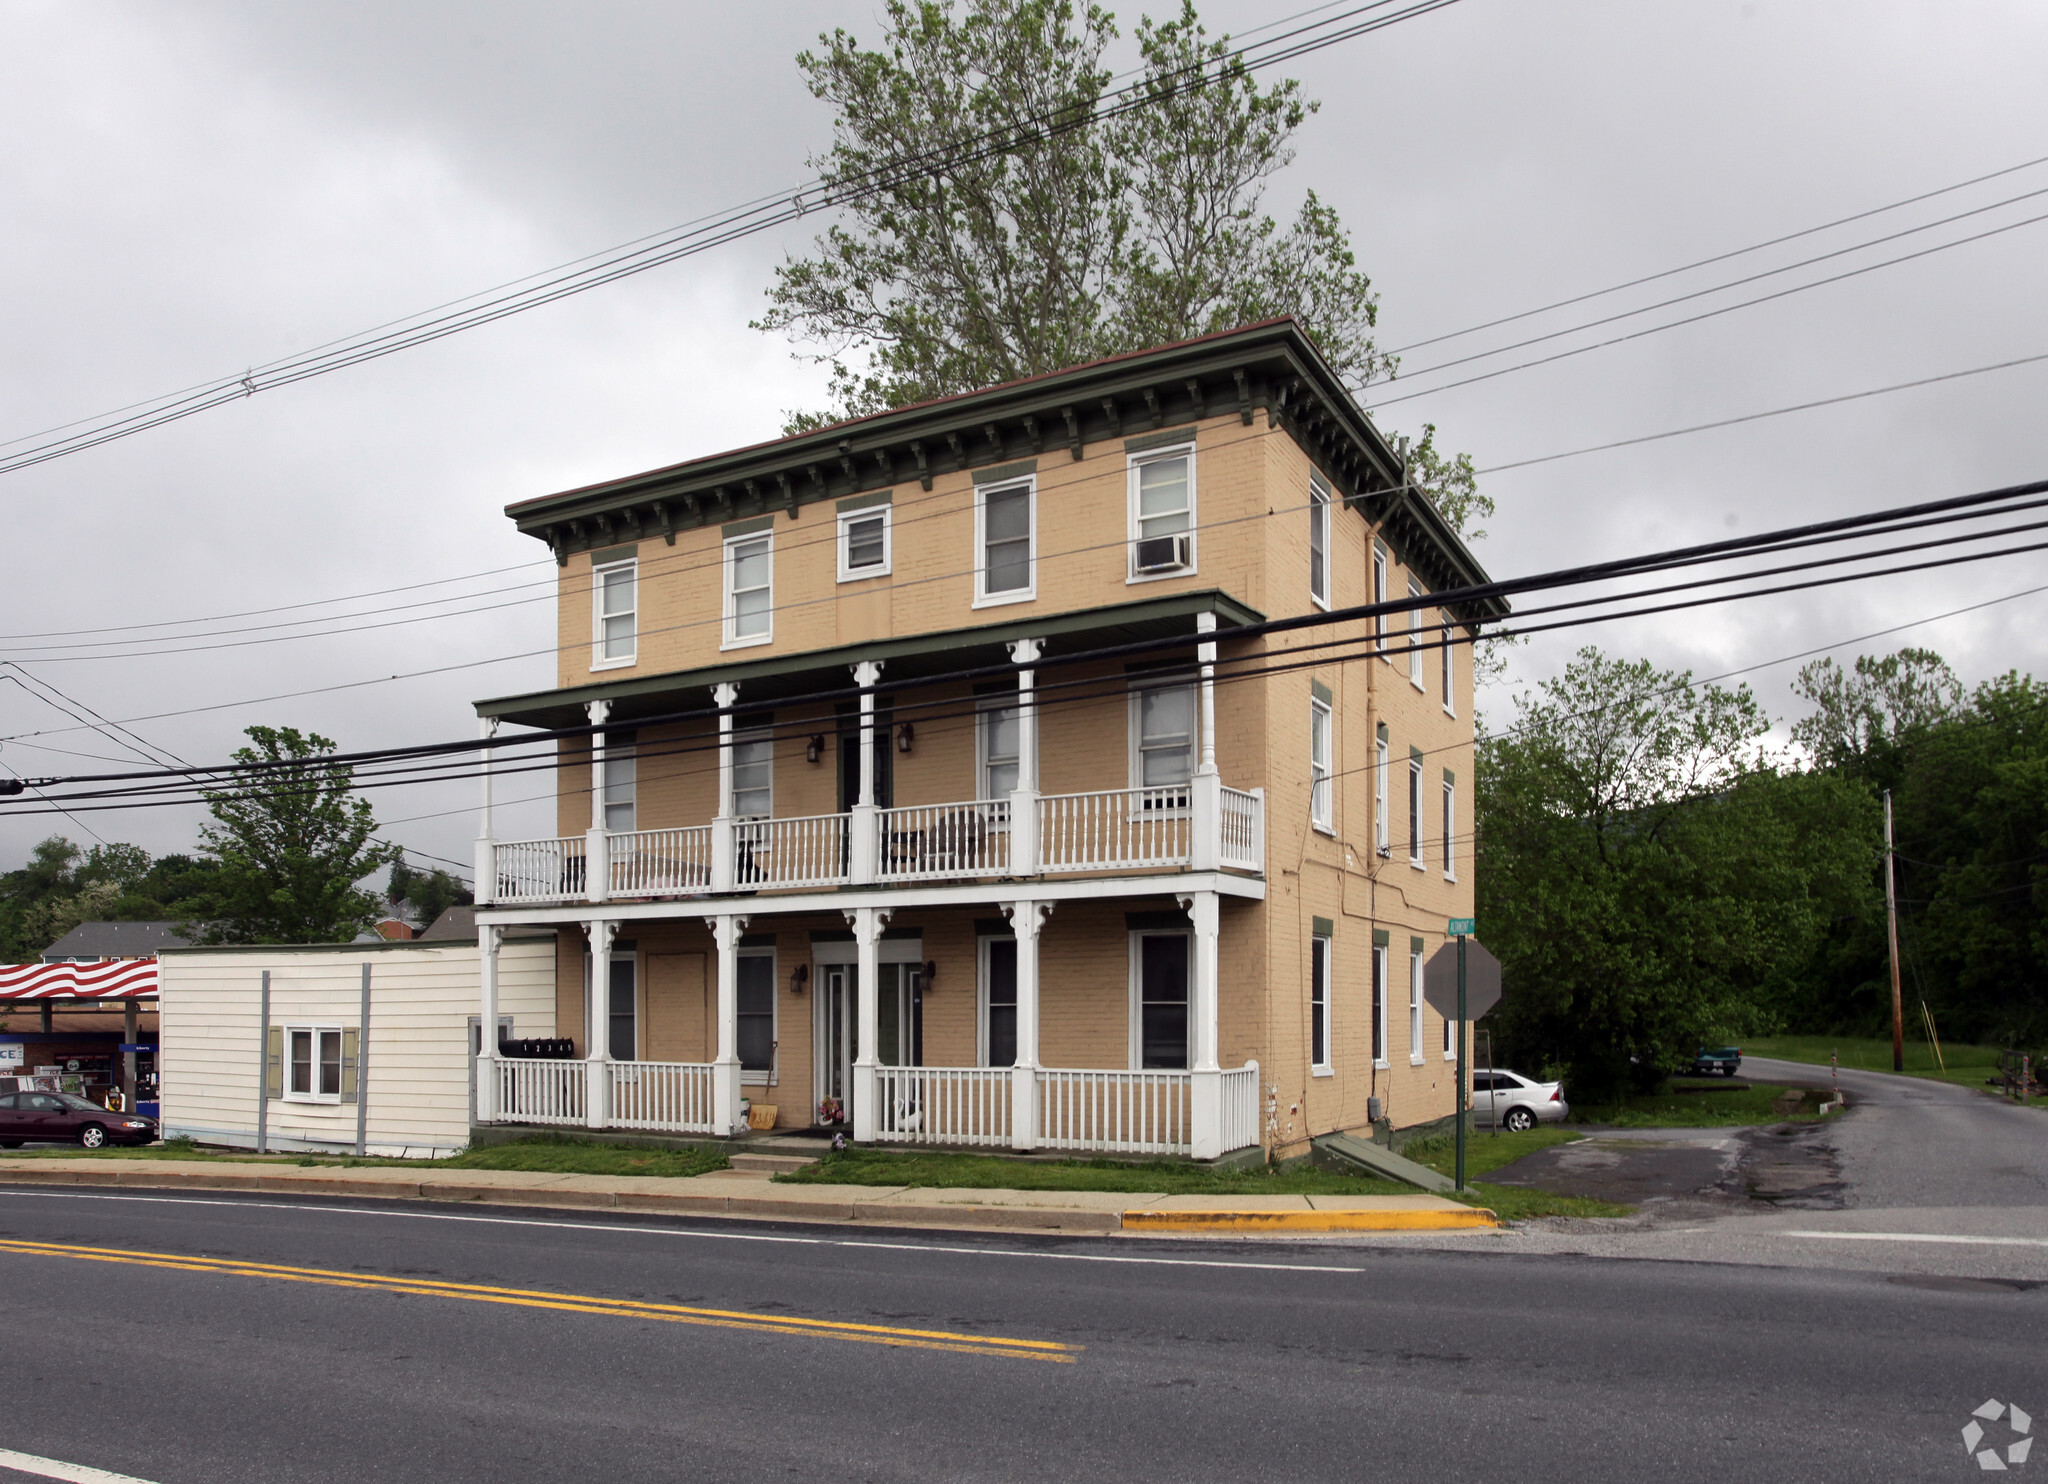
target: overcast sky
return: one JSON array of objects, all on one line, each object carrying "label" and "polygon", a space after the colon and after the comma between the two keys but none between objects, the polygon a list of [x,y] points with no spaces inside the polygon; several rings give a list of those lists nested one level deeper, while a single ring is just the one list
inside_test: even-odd
[{"label": "overcast sky", "polygon": [[[878,34],[872,3],[229,3],[0,0],[0,440],[12,439],[266,361],[804,180],[831,127],[791,60],[824,27]],[[751,239],[426,348],[244,401],[113,445],[0,477],[6,549],[0,654],[156,744],[199,762],[224,758],[252,722],[313,728],[351,748],[470,735],[472,699],[550,684],[548,603],[282,643],[56,662],[49,632],[201,619],[489,572],[489,577],[313,611],[336,614],[552,580],[553,565],[500,514],[506,502],[774,436],[786,408],[820,405],[824,378],[748,325],[779,256],[802,247],[816,224]],[[1382,295],[1382,344],[1398,347],[2048,156],[2048,8],[2033,0],[1968,3],[1464,0],[1448,10],[1289,63],[1321,106],[1273,196],[1285,211],[1311,186],[1340,213]],[[1411,433],[1426,419],[1485,467],[2048,351],[2046,222],[1612,348],[1384,407],[1381,426]],[[1488,476],[1500,512],[1477,553],[1498,576],[2042,477],[2046,364]],[[1522,683],[1553,673],[1581,641],[1711,675],[2048,583],[2039,555],[1559,637],[1516,653]],[[1796,244],[1403,357],[1409,371],[2047,187],[2044,165]],[[1969,679],[2044,668],[2045,594],[1924,625],[1863,647],[1936,647]],[[123,757],[111,741],[0,681],[0,774],[61,774]],[[48,832],[189,849],[196,810],[0,819],[0,870]],[[466,863],[475,824],[468,785],[377,793],[390,838]],[[1695,311],[2048,211],[2045,196],[1691,304]],[[1299,7],[1211,2],[1211,30],[1243,29]],[[166,629],[161,649],[264,637],[216,633],[259,618]],[[1793,709],[1782,664],[1749,677],[1778,716]],[[278,701],[261,698],[453,665],[450,672]],[[547,811],[510,810],[499,833],[548,833]]]}]

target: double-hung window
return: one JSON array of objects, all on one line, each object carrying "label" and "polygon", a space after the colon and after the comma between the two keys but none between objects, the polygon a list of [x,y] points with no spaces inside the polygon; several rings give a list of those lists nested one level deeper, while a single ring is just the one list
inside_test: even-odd
[{"label": "double-hung window", "polygon": [[1311,1063],[1313,1072],[1325,1075],[1332,1073],[1331,1030],[1331,989],[1332,937],[1325,933],[1317,933],[1311,938],[1310,989],[1311,1031]]},{"label": "double-hung window", "polygon": [[1027,478],[1017,482],[976,486],[976,602],[977,606],[1027,600],[1035,597],[1035,478]]},{"label": "double-hung window", "polygon": [[993,801],[1008,801],[1011,791],[1020,787],[1020,727],[1019,710],[1016,706],[984,702],[977,712],[980,790],[979,799]]},{"label": "double-hung window", "polygon": [[983,1010],[983,1048],[982,1065],[994,1068],[1013,1067],[1017,1058],[1017,944],[1014,937],[986,936],[979,939]]},{"label": "double-hung window", "polygon": [[1411,756],[1408,784],[1409,842],[1409,859],[1411,866],[1422,870],[1425,866],[1423,827],[1423,766],[1419,753]]},{"label": "double-hung window", "polygon": [[1376,853],[1382,857],[1390,855],[1390,746],[1388,728],[1383,722],[1377,728],[1374,758],[1374,824]]},{"label": "double-hung window", "polygon": [[637,754],[632,733],[610,733],[606,738],[604,752],[604,775],[603,818],[605,831],[613,833],[628,833],[637,829]]},{"label": "double-hung window", "polygon": [[1187,807],[1187,785],[1193,773],[1195,738],[1195,698],[1193,686],[1177,676],[1170,680],[1154,678],[1134,681],[1131,701],[1132,787],[1146,791],[1140,806],[1149,809]]},{"label": "double-hung window", "polygon": [[337,1026],[295,1026],[284,1029],[285,1073],[284,1097],[291,1101],[339,1103],[343,1097],[343,1029]]},{"label": "double-hung window", "polygon": [[1193,448],[1180,449],[1130,456],[1129,469],[1130,532],[1130,582],[1183,574],[1195,569],[1195,461]]},{"label": "double-hung window", "polygon": [[636,954],[631,951],[617,952],[617,946],[607,966],[606,980],[607,1042],[608,1055],[615,1061],[636,1061],[637,1023]]},{"label": "double-hung window", "polygon": [[735,732],[732,747],[732,793],[729,812],[733,818],[745,820],[770,818],[773,811],[773,738],[771,728],[758,728]]},{"label": "double-hung window", "polygon": [[1137,984],[1137,1040],[1140,1069],[1186,1069],[1188,1062],[1190,934],[1174,931],[1134,933],[1134,955]]},{"label": "double-hung window", "polygon": [[1425,688],[1423,656],[1421,645],[1423,626],[1423,610],[1418,601],[1423,595],[1423,588],[1411,577],[1408,583],[1408,593],[1411,603],[1408,615],[1409,648],[1408,659],[1408,673],[1412,684],[1420,691]]},{"label": "double-hung window", "polygon": [[724,573],[725,587],[723,647],[730,648],[771,642],[773,625],[772,572],[772,532],[730,538],[725,544]]},{"label": "double-hung window", "polygon": [[[1372,1054],[1375,1064],[1382,1067],[1388,1065],[1388,996],[1390,960],[1390,949],[1385,942],[1376,941],[1372,951],[1371,971],[1372,975]],[[1376,940],[1386,937],[1383,932],[1375,932]]]},{"label": "double-hung window", "polygon": [[892,571],[891,526],[891,507],[884,505],[839,513],[838,518],[838,582],[845,582],[886,575]]},{"label": "double-hung window", "polygon": [[1312,477],[1309,496],[1309,575],[1310,597],[1316,606],[1327,609],[1330,604],[1329,561],[1331,499],[1329,492],[1319,477]]},{"label": "double-hung window", "polygon": [[1310,812],[1312,826],[1319,831],[1334,832],[1332,763],[1332,743],[1333,717],[1331,704],[1318,695],[1311,699],[1310,760]]},{"label": "double-hung window", "polygon": [[[1378,608],[1386,603],[1388,591],[1388,555],[1386,549],[1375,540],[1371,556],[1372,602]],[[1377,611],[1373,621],[1375,647],[1384,657],[1387,653],[1386,636],[1388,627],[1387,614]]]},{"label": "double-hung window", "polygon": [[1409,958],[1409,1033],[1411,1064],[1420,1064],[1423,1059],[1424,956],[1421,939],[1411,939],[1411,950]]},{"label": "double-hung window", "polygon": [[1442,852],[1444,877],[1448,880],[1456,880],[1456,786],[1453,774],[1446,769],[1442,784]]},{"label": "double-hung window", "polygon": [[629,666],[635,662],[637,647],[637,560],[630,557],[593,566],[593,669]]},{"label": "double-hung window", "polygon": [[762,1074],[749,1079],[759,1081],[773,1072],[776,1043],[775,1019],[776,957],[773,948],[741,951],[736,958],[736,1048],[743,1074]]}]

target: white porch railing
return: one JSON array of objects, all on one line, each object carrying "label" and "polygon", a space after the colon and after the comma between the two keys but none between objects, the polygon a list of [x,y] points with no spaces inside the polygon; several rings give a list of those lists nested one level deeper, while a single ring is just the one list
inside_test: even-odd
[{"label": "white porch railing", "polygon": [[707,826],[610,834],[608,841],[611,896],[679,895],[702,893],[711,887],[711,828]]},{"label": "white porch railing", "polygon": [[1259,1067],[1255,1060],[1240,1068],[1223,1071],[1221,1075],[1221,1150],[1226,1153],[1237,1149],[1257,1146],[1261,1143]]},{"label": "white porch railing", "polygon": [[1190,1152],[1190,1074],[1184,1071],[1135,1071],[1042,1069],[1037,1072],[1040,1127],[1039,1147],[1153,1154],[1185,1154]]},{"label": "white porch railing", "polygon": [[1039,858],[1041,869],[1048,873],[1177,865],[1189,861],[1191,836],[1190,791],[1187,785],[1042,796],[1039,800]]},{"label": "white porch railing", "polygon": [[878,1116],[877,1137],[887,1141],[1006,1147],[1012,1142],[1012,1068],[959,1068],[882,1066],[877,1075]]},{"label": "white porch railing", "polygon": [[826,886],[842,884],[849,878],[848,833],[850,816],[844,813],[814,816],[750,820],[734,824],[734,885],[740,889]]},{"label": "white porch railing", "polygon": [[498,1096],[495,1103],[495,1119],[500,1122],[582,1126],[586,1119],[587,1063],[581,1060],[498,1058],[495,1063],[498,1069]]},{"label": "white porch railing", "polygon": [[496,877],[494,901],[498,903],[542,902],[584,897],[586,892],[585,839],[580,836],[563,838],[499,843],[495,846]]},{"label": "white porch railing", "polygon": [[713,1066],[709,1063],[623,1062],[606,1063],[610,1092],[610,1127],[689,1133],[714,1132]]},{"label": "white porch railing", "polygon": [[1219,864],[1225,867],[1255,871],[1263,871],[1263,791],[1243,791],[1226,787],[1221,788]]},{"label": "white porch railing", "polygon": [[1008,874],[1009,865],[1009,805],[1005,801],[892,808],[879,812],[880,841],[877,859],[878,875],[886,881],[931,880]]}]

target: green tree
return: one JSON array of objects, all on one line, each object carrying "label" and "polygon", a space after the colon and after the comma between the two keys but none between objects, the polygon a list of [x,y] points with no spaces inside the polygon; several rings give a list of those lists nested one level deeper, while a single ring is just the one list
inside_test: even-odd
[{"label": "green tree", "polygon": [[[1144,105],[1096,116],[1111,78],[1102,56],[1118,31],[1108,10],[1047,0],[888,0],[882,44],[871,50],[840,29],[797,58],[812,93],[837,111],[833,148],[811,163],[845,216],[815,241],[816,253],[778,266],[759,328],[792,334],[831,368],[831,410],[790,415],[788,432],[1288,314],[1296,316],[1340,375],[1358,384],[1394,373],[1395,361],[1373,344],[1378,300],[1336,213],[1311,191],[1286,225],[1264,209],[1269,181],[1292,160],[1291,135],[1317,107],[1291,79],[1262,87],[1201,25],[1191,2],[1166,23],[1141,18],[1136,30]],[[1414,451],[1410,469],[1458,526],[1492,507],[1476,494],[1470,460],[1438,454],[1430,428]]]},{"label": "green tree", "polygon": [[421,928],[431,925],[449,906],[473,904],[474,896],[460,879],[440,867],[424,871],[413,869],[402,857],[394,861],[386,890],[386,899],[393,907],[407,909]]},{"label": "green tree", "polygon": [[1941,656],[1931,651],[1909,647],[1887,657],[1858,656],[1846,671],[1830,657],[1803,666],[1793,685],[1794,692],[1816,709],[1791,727],[1792,736],[1824,767],[1845,769],[1882,787],[1896,786],[1903,750],[1911,737],[1957,712],[1963,701],[1963,687]]},{"label": "green tree", "polygon": [[1829,922],[1867,907],[1871,805],[1866,789],[1833,775],[1783,772],[1763,747],[1770,721],[1746,687],[1730,690],[1585,649],[1561,675],[1521,698],[1517,725],[1480,741],[1478,914],[1504,967],[1506,994],[1493,1028],[1504,1053],[1531,1065],[1562,1066],[1583,1099],[1592,1101],[1670,1070],[1705,1040],[1764,1029],[1776,1019]]},{"label": "green tree", "polygon": [[237,763],[271,765],[228,787],[205,792],[214,821],[202,827],[202,860],[213,868],[205,892],[191,903],[187,935],[204,944],[346,942],[381,913],[382,902],[356,884],[399,856],[397,847],[374,842],[375,821],[369,804],[353,794],[351,768],[331,760],[335,742],[290,728],[251,727],[245,732],[253,744],[234,753]]}]

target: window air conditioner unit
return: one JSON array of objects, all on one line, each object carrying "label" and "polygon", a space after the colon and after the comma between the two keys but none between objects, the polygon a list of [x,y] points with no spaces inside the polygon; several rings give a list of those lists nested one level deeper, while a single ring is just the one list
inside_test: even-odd
[{"label": "window air conditioner unit", "polygon": [[1135,568],[1138,573],[1169,571],[1189,566],[1189,536],[1183,533],[1140,540],[1135,543]]}]

